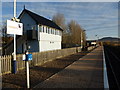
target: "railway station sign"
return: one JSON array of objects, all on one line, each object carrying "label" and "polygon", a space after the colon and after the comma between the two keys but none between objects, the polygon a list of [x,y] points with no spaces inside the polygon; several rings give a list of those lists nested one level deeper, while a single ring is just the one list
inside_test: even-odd
[{"label": "railway station sign", "polygon": [[22,35],[23,33],[23,24],[22,23],[14,22],[16,21],[7,20],[7,34],[11,34]]}]

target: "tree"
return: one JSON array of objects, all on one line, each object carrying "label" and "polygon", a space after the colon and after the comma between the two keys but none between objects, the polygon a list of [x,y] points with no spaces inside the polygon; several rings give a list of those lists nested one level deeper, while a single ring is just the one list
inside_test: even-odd
[{"label": "tree", "polygon": [[78,23],[76,21],[72,20],[71,20],[69,24],[68,24],[71,35],[72,39],[71,39],[73,44],[77,44],[80,45],[81,43],[80,44],[81,40],[81,37],[82,29]]},{"label": "tree", "polygon": [[62,43],[67,45],[69,47],[81,45],[81,33],[82,35],[83,44],[85,45],[86,38],[86,34],[85,33],[81,27],[75,20],[71,20],[66,26],[65,22],[65,18],[63,14],[57,13],[58,14],[54,15],[52,21],[53,19],[53,23],[54,21],[60,28],[61,26],[61,29],[65,30],[63,32],[62,39]]},{"label": "tree", "polygon": [[66,24],[65,23],[65,18],[63,14],[59,13],[58,13],[54,15],[52,19],[52,21],[56,23],[61,29],[63,29],[62,42],[63,43],[69,43],[67,42],[68,38],[68,34],[67,36],[68,30],[68,28]]},{"label": "tree", "polygon": [[54,14],[52,21],[56,23],[60,28],[64,30],[63,32],[66,33],[67,29],[67,27],[65,23],[65,18],[63,14],[59,13],[58,12],[55,16]]},{"label": "tree", "polygon": [[2,27],[0,32],[3,44],[4,43],[8,43],[12,41],[13,40],[13,36],[9,34],[7,34],[7,27],[6,23],[3,23]]}]

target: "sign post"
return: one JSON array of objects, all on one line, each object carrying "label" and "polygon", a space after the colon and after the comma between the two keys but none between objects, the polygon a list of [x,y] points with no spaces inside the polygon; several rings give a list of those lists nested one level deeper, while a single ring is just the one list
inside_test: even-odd
[{"label": "sign post", "polygon": [[16,34],[14,34],[14,54],[13,67],[13,73],[15,74],[17,72],[17,68],[16,57]]},{"label": "sign post", "polygon": [[14,34],[15,40],[16,42],[16,35],[22,35],[23,33],[23,24],[21,23],[9,20],[7,20],[7,34]]},{"label": "sign post", "polygon": [[[14,34],[14,54],[13,67],[13,73],[15,74],[17,72],[17,68],[16,64],[17,66],[16,61],[16,34]],[[14,0],[14,16],[16,19],[16,0]]]},{"label": "sign post", "polygon": [[13,73],[15,74],[17,72],[17,68],[16,57],[16,35],[22,35],[23,31],[23,24],[22,23],[14,22],[16,21],[7,20],[7,34],[14,34],[14,54],[13,67]]},{"label": "sign post", "polygon": [[11,19],[14,21],[8,20],[7,21],[7,34],[13,34],[14,36],[14,53],[13,66],[13,73],[15,74],[17,72],[17,68],[16,57],[16,35],[22,35],[23,29],[23,24],[22,23],[18,23],[19,21],[20,20],[16,18],[16,0],[14,0],[14,17]]},{"label": "sign post", "polygon": [[13,73],[15,74],[17,72],[17,68],[16,57],[16,35],[22,35],[23,25],[22,23],[18,23],[19,21],[20,20],[16,19],[16,0],[14,0],[14,16],[13,21],[7,20],[7,34],[14,34],[14,53],[13,66]]},{"label": "sign post", "polygon": [[29,70],[29,61],[32,60],[32,54],[28,54],[28,52],[27,50],[23,56],[23,60],[26,61],[26,69],[27,81],[27,88],[30,88],[30,83]]},{"label": "sign post", "polygon": [[30,84],[29,75],[29,61],[26,61],[26,65],[27,77],[27,88],[30,88]]}]

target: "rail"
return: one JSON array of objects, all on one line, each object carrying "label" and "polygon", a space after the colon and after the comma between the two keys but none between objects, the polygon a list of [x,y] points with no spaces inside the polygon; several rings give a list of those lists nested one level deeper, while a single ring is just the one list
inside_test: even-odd
[{"label": "rail", "polygon": [[[109,76],[108,74],[108,79],[110,88],[117,88],[117,90],[120,90],[120,88],[119,81],[117,80],[119,80],[117,75],[115,66],[114,65],[118,63],[120,63],[120,61],[116,55],[112,52],[111,51],[109,48],[105,47],[105,56],[107,67],[108,71],[107,69],[109,75],[110,74]],[[113,60],[114,58],[114,62],[112,62]],[[114,85],[114,86],[111,85],[115,84]],[[111,57],[112,57],[112,58],[111,59]],[[111,75],[111,76],[110,77],[110,75]],[[110,78],[112,79],[109,79]],[[111,80],[112,80],[112,81],[111,82]]]}]

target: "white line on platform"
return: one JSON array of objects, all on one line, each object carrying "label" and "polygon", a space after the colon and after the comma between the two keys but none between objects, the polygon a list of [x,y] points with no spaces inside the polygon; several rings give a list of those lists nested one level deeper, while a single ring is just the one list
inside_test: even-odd
[{"label": "white line on platform", "polygon": [[104,89],[108,88],[107,89],[109,90],[109,85],[108,81],[107,72],[106,66],[105,57],[104,46],[103,47],[103,61],[104,65],[103,63],[104,71]]}]

